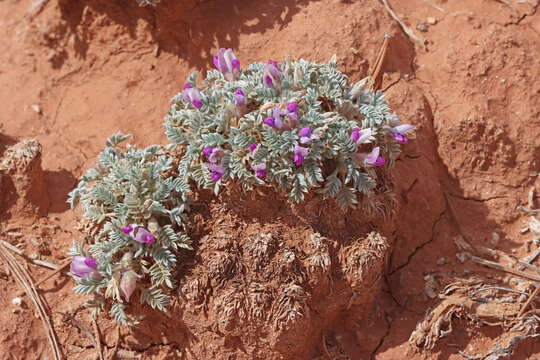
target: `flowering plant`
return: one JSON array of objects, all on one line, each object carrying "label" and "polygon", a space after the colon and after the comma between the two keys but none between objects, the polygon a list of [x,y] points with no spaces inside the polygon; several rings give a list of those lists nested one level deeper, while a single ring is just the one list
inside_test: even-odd
[{"label": "flowering plant", "polygon": [[407,124],[400,125],[397,116],[391,113],[382,91],[372,92],[364,81],[352,85],[347,77],[336,69],[335,57],[326,65],[288,59],[283,62],[253,63],[243,70],[231,49],[220,49],[214,61],[217,70],[209,70],[201,88],[196,87],[197,72],[189,77],[182,93],[172,99],[173,104],[165,119],[166,134],[172,142],[171,147],[186,146],[179,164],[180,176],[205,188],[213,188],[216,194],[229,182],[237,182],[247,190],[257,186],[271,186],[287,193],[291,200],[298,202],[304,199],[305,194],[314,190],[326,197],[335,197],[342,207],[354,207],[360,199],[367,199],[376,188],[378,175],[384,174],[386,166],[392,166],[399,153],[399,144],[408,140],[404,134],[415,128]]},{"label": "flowering plant", "polygon": [[77,283],[75,292],[92,294],[92,299],[85,304],[98,313],[107,306],[107,299],[113,300],[110,311],[116,321],[124,325],[135,325],[139,318],[127,316],[126,309],[135,294],[139,294],[140,301],[165,312],[170,301],[167,291],[175,286],[172,276],[177,260],[176,254],[182,248],[190,249],[190,242],[184,231],[184,213],[188,210],[189,186],[181,179],[166,174],[172,169],[173,159],[165,153],[161,147],[154,145],[143,150],[127,145],[125,151],[118,146],[131,136],[118,133],[107,140],[106,147],[99,157],[99,163],[84,175],[77,187],[70,193],[69,202],[73,208],[81,201],[87,223],[85,227],[91,241],[86,251],[81,244],[75,243],[69,255],[73,256],[70,271]]}]

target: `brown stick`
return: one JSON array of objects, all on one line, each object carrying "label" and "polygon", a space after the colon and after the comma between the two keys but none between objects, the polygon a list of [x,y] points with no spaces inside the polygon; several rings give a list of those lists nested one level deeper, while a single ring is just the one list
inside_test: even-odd
[{"label": "brown stick", "polygon": [[3,243],[0,243],[0,257],[9,269],[17,281],[25,290],[25,291],[34,304],[38,314],[46,331],[47,337],[55,358],[57,360],[61,360],[62,356],[54,330],[52,326],[51,320],[43,301],[36,289],[32,279],[27,271],[21,265],[10,251],[5,247]]},{"label": "brown stick", "polygon": [[513,269],[495,262],[490,261],[486,260],[473,256],[471,256],[471,260],[482,265],[499,270],[530,280],[540,283],[540,276],[536,276],[532,274],[526,273],[522,271],[516,270]]},{"label": "brown stick", "polygon": [[385,34],[384,36],[383,43],[379,51],[371,77],[374,83],[374,87],[373,88],[374,90],[378,89],[380,81],[377,81],[383,66],[386,54],[391,36],[390,34]]},{"label": "brown stick", "polygon": [[[66,267],[70,265],[71,261],[72,260],[68,260],[54,271],[35,283],[35,287],[37,288],[46,281],[65,269]],[[24,291],[22,291],[18,293],[17,296],[21,296],[24,295]]]},{"label": "brown stick", "polygon": [[425,41],[416,36],[412,30],[403,23],[391,8],[389,5],[387,0],[381,0],[390,16],[399,24],[402,29],[409,37],[410,38],[416,42],[425,50],[426,50]]},{"label": "brown stick", "polygon": [[540,283],[536,288],[531,294],[530,296],[524,304],[521,309],[517,316],[518,318],[521,317],[527,308],[540,292]]},{"label": "brown stick", "polygon": [[102,348],[101,343],[101,339],[98,326],[97,325],[96,319],[93,317],[92,318],[92,322],[94,333],[95,341],[97,345],[97,349],[99,357],[100,360],[104,360]]}]

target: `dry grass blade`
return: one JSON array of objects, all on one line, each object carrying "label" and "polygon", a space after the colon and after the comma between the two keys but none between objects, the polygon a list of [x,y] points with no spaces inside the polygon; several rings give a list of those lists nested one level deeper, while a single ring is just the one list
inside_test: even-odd
[{"label": "dry grass blade", "polygon": [[92,322],[94,333],[95,341],[97,345],[97,349],[99,358],[100,360],[104,360],[102,348],[101,343],[101,339],[99,329],[95,318],[92,318]]},{"label": "dry grass blade", "polygon": [[[54,271],[35,283],[34,286],[37,288],[46,281],[53,277],[54,276],[58,273],[62,271],[71,264],[71,260],[68,260]],[[26,292],[22,291],[16,295],[19,296],[20,296],[24,294]]]},{"label": "dry grass blade", "polygon": [[532,293],[525,303],[522,307],[520,311],[517,316],[517,317],[521,317],[524,313],[528,306],[534,301],[536,297],[540,292],[540,283]]},{"label": "dry grass blade", "polygon": [[520,17],[519,11],[517,9],[509,0],[496,0],[496,1],[505,5],[512,9],[512,10],[517,17]]},{"label": "dry grass blade", "polygon": [[540,283],[540,276],[538,276],[521,271],[513,269],[495,262],[490,261],[479,258],[472,255],[471,259],[472,261],[488,267],[503,271],[509,273],[513,274],[520,277]]},{"label": "dry grass blade", "polygon": [[52,326],[50,318],[30,276],[26,270],[19,263],[15,258],[1,242],[0,244],[0,257],[9,269],[19,283],[25,290],[29,297],[33,302],[42,321],[44,327],[46,331],[49,342],[56,360],[62,360],[62,355],[60,351],[54,330]]},{"label": "dry grass blade", "polygon": [[425,3],[431,6],[437,10],[441,12],[445,12],[444,9],[435,4],[428,0],[424,0]]},{"label": "dry grass blade", "polygon": [[426,50],[425,41],[422,39],[416,36],[412,30],[403,23],[391,8],[389,5],[387,0],[381,0],[381,1],[392,18],[400,25],[403,30],[410,38],[416,42],[425,50]]},{"label": "dry grass blade", "polygon": [[54,264],[44,261],[35,259],[31,259],[26,256],[23,251],[22,251],[16,247],[9,243],[3,240],[0,240],[0,243],[4,245],[4,247],[21,256],[26,260],[36,265],[42,266],[53,270],[57,270],[58,266]]}]

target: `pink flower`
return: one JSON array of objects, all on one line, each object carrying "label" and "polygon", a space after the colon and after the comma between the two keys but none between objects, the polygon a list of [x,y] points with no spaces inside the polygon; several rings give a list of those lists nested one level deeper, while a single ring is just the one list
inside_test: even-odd
[{"label": "pink flower", "polygon": [[132,225],[126,226],[122,228],[122,232],[129,235],[131,238],[137,242],[141,243],[150,244],[154,241],[154,237],[149,231],[139,225],[133,224]]},{"label": "pink flower", "polygon": [[240,72],[240,62],[236,57],[231,49],[219,48],[218,55],[214,56],[213,61],[215,66],[225,77],[229,82],[235,79],[236,74]]},{"label": "pink flower", "polygon": [[223,166],[209,163],[204,163],[204,164],[208,169],[211,173],[211,177],[212,181],[216,182],[219,180],[220,180],[224,173],[224,170]]},{"label": "pink flower", "polygon": [[263,67],[263,73],[264,83],[269,87],[275,88],[279,88],[281,85],[281,75],[277,64],[275,61],[269,60],[267,64]]},{"label": "pink flower", "polygon": [[408,140],[407,136],[402,135],[412,130],[415,130],[416,128],[415,126],[408,124],[402,124],[391,128],[390,133],[392,136],[397,142],[404,143],[408,141]]},{"label": "pink flower", "polygon": [[379,156],[380,151],[380,147],[375,147],[369,154],[365,155],[363,162],[368,165],[377,166],[382,166],[385,164],[386,160],[381,156]]},{"label": "pink flower", "polygon": [[352,141],[356,144],[361,144],[366,142],[370,138],[372,133],[370,128],[365,128],[367,129],[360,130],[356,127],[351,133],[351,137]]},{"label": "pink flower", "polygon": [[296,144],[294,148],[294,161],[297,166],[300,166],[303,162],[305,158],[309,152],[309,149],[307,148],[302,147],[297,144]]},{"label": "pink flower", "polygon": [[97,262],[94,258],[88,257],[78,256],[74,256],[71,263],[70,268],[70,272],[74,275],[81,278],[87,278],[93,275],[98,274],[97,269]]},{"label": "pink flower", "polygon": [[203,149],[203,153],[208,159],[211,163],[218,163],[225,154],[224,151],[220,148],[218,147],[214,148],[210,147],[206,147]]},{"label": "pink flower", "polygon": [[312,141],[313,140],[318,140],[319,138],[311,133],[311,129],[309,127],[305,127],[301,129],[299,133],[300,139],[300,143],[302,144],[306,144]]},{"label": "pink flower", "polygon": [[195,87],[195,88],[190,85],[186,83],[184,86],[184,90],[182,91],[182,95],[183,99],[187,102],[191,102],[192,105],[198,109],[202,108],[201,94],[199,89]]},{"label": "pink flower", "polygon": [[250,152],[252,152],[256,150],[257,146],[256,144],[250,144],[249,147]]},{"label": "pink flower", "polygon": [[257,177],[262,179],[263,178],[266,176],[266,163],[260,163],[262,164],[252,165],[252,169],[256,172]]}]

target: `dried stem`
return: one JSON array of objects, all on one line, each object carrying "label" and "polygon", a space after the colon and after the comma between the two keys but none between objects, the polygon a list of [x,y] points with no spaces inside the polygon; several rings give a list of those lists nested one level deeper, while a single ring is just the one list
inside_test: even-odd
[{"label": "dried stem", "polygon": [[540,292],[540,283],[536,288],[531,294],[530,296],[524,304],[521,309],[517,316],[518,318],[521,317],[529,305],[534,301],[536,297]]},{"label": "dried stem", "polygon": [[99,329],[97,325],[96,319],[93,316],[92,318],[92,322],[94,333],[95,341],[97,345],[97,349],[99,357],[100,360],[104,360],[102,348],[101,343],[101,339]]},{"label": "dried stem", "polygon": [[380,83],[378,80],[381,71],[383,66],[387,50],[391,36],[390,34],[385,34],[384,36],[383,43],[379,51],[371,77],[374,83],[373,89],[375,90],[379,88]]},{"label": "dried stem", "polygon": [[390,7],[387,0],[381,0],[381,1],[392,18],[400,25],[403,30],[410,38],[416,42],[425,50],[426,50],[425,41],[415,35],[413,31],[403,23]]},{"label": "dried stem", "polygon": [[482,265],[499,270],[516,275],[517,276],[540,283],[540,276],[538,276],[521,271],[513,269],[504,265],[494,262],[486,260],[473,256],[471,256],[471,260]]},{"label": "dried stem", "polygon": [[[58,273],[62,271],[71,264],[71,260],[68,260],[54,271],[35,283],[34,286],[37,288],[46,281],[53,277],[54,276]],[[24,291],[19,293],[18,292],[17,296],[20,296],[24,294]]]},{"label": "dried stem", "polygon": [[60,351],[54,330],[52,327],[51,320],[30,276],[24,267],[22,267],[15,257],[10,253],[4,244],[4,242],[0,242],[0,257],[9,269],[19,283],[25,290],[26,293],[33,302],[42,321],[44,327],[46,331],[49,342],[56,360],[62,360],[62,355]]}]

